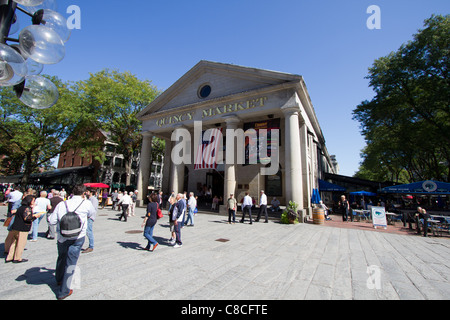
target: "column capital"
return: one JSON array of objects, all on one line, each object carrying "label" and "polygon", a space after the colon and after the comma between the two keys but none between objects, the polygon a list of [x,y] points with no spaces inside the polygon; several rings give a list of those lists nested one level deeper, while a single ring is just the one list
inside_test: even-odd
[{"label": "column capital", "polygon": [[241,120],[237,115],[233,114],[232,114],[225,117],[224,118],[225,123],[226,121],[227,127],[230,127],[238,125],[241,121]]},{"label": "column capital", "polygon": [[297,115],[301,114],[300,104],[295,104],[293,105],[283,106],[281,109],[284,115],[288,116],[291,115]]}]

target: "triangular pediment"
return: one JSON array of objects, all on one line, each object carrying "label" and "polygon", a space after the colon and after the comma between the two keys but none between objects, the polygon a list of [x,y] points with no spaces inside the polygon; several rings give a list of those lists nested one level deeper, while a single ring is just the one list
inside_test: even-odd
[{"label": "triangular pediment", "polygon": [[[288,82],[297,82],[301,80],[301,76],[278,72],[252,68],[220,63],[207,61],[201,61],[190,70],[142,111],[138,114],[138,118],[142,118],[152,114],[167,111],[189,105],[193,105],[245,92],[282,84]],[[201,97],[200,91],[205,85],[210,87],[210,93],[205,97]]]}]

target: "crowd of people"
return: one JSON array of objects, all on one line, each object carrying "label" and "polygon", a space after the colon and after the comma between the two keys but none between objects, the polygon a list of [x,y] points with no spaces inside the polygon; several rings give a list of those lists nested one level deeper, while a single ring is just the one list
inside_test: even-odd
[{"label": "crowd of people", "polygon": [[[8,228],[8,234],[5,240],[5,263],[23,263],[29,261],[22,257],[27,241],[38,242],[38,232],[41,221],[45,218],[48,226],[45,235],[46,239],[56,239],[58,256],[56,263],[55,277],[59,287],[57,294],[57,299],[65,299],[73,293],[70,283],[75,271],[78,259],[81,253],[89,253],[94,251],[94,223],[99,209],[107,207],[109,198],[112,202],[111,210],[120,212],[119,221],[127,222],[127,218],[135,215],[135,210],[138,192],[114,191],[110,194],[104,189],[99,195],[96,190],[87,188],[83,185],[78,185],[73,188],[72,193],[68,196],[65,190],[37,191],[30,188],[25,192],[12,188],[8,189],[7,198],[8,207],[7,218],[5,224]],[[183,244],[180,230],[186,226],[195,227],[195,217],[198,211],[198,198],[193,192],[187,193],[172,193],[165,197],[162,192],[148,194],[148,202],[144,219],[142,223],[143,235],[148,242],[143,249],[152,252],[160,245],[153,235],[154,229],[158,221],[162,216],[161,209],[165,207],[168,211],[168,221],[170,229],[170,237],[167,242],[175,248],[181,248]],[[257,216],[254,221],[251,214],[255,212],[255,201],[247,192],[242,201],[243,216],[240,222],[245,223],[247,214],[250,224],[263,218],[268,222],[267,195],[261,190]],[[238,207],[238,202],[231,193],[226,202],[228,213],[228,224],[235,224]],[[275,197],[271,203],[271,211],[280,211],[280,203]],[[79,226],[73,226],[76,221],[72,220],[74,213],[78,218]],[[89,242],[87,247],[83,249],[85,242]]]},{"label": "crowd of people", "polygon": [[[78,185],[73,188],[72,195],[67,198],[65,193],[53,189],[49,195],[46,191],[37,192],[31,188],[23,193],[18,189],[8,192],[8,210],[5,224],[8,228],[8,234],[5,240],[5,263],[23,263],[29,261],[22,256],[31,230],[31,241],[37,242],[39,224],[45,216],[48,223],[47,239],[56,239],[58,256],[56,263],[55,277],[59,288],[57,295],[58,299],[64,299],[71,295],[73,291],[70,287],[80,253],[92,252],[94,245],[93,224],[95,220],[98,208],[98,201],[95,190],[89,190],[83,185]],[[86,235],[89,239],[89,245],[87,249],[82,250]]]}]

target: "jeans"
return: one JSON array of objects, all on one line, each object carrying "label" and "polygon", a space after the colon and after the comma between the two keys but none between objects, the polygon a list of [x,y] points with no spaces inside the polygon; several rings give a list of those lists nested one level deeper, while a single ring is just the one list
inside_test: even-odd
[{"label": "jeans", "polygon": [[156,245],[158,242],[153,238],[153,234],[154,226],[146,226],[144,230],[144,236],[148,241],[148,243],[146,249],[149,249],[151,245]]},{"label": "jeans", "polygon": [[176,237],[176,244],[181,245],[182,245],[181,236],[181,222],[179,221],[176,222],[178,223],[174,226]]},{"label": "jeans", "polygon": [[194,215],[193,210],[195,209],[189,208],[188,211],[188,216],[184,224],[186,224],[187,225],[189,220],[190,220],[192,225],[194,225]]},{"label": "jeans", "polygon": [[75,272],[78,259],[80,255],[81,250],[85,240],[85,237],[79,239],[73,240],[67,240],[63,243],[59,242],[57,243],[58,255],[56,267],[55,276],[57,283],[61,283],[61,286],[57,295],[58,299],[68,295],[71,289],[73,278]]},{"label": "jeans", "polygon": [[235,223],[235,217],[236,211],[232,209],[228,209],[228,222],[231,223],[231,222]]},{"label": "jeans", "polygon": [[243,208],[243,213],[242,218],[240,222],[243,223],[245,220],[245,213],[248,212],[250,221],[250,224],[252,224],[252,219],[251,210],[252,206],[248,205]]},{"label": "jeans", "polygon": [[127,219],[127,212],[129,205],[127,204],[122,204],[122,214],[119,218],[119,220],[120,222],[123,216],[126,223]]},{"label": "jeans", "polygon": [[265,215],[265,220],[267,223],[268,219],[267,205],[260,205],[260,208],[256,221],[259,221],[261,217],[261,215],[264,211]]},{"label": "jeans", "polygon": [[41,217],[33,221],[32,226],[32,240],[37,240],[38,236],[39,222],[47,215],[42,215]]},{"label": "jeans", "polygon": [[89,218],[87,219],[87,223],[88,221],[86,233],[89,239],[89,248],[94,249],[94,241],[93,226],[94,220],[93,220]]}]

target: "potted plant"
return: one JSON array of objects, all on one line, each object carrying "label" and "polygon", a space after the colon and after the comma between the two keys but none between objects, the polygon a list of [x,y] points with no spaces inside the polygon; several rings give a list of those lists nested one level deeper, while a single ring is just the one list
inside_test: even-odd
[{"label": "potted plant", "polygon": [[280,222],[283,224],[299,224],[299,219],[298,221],[299,216],[297,212],[298,204],[297,204],[293,201],[289,201],[289,203],[285,210],[282,213]]}]

